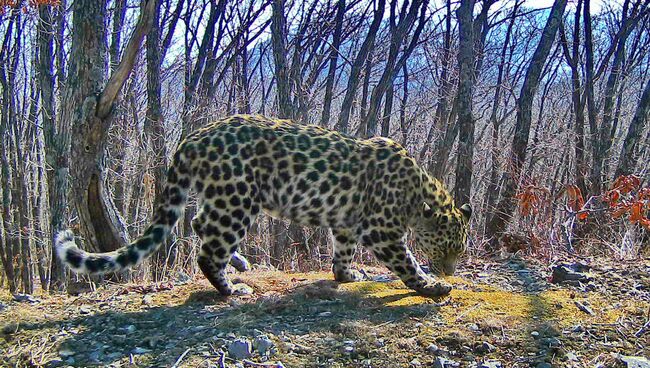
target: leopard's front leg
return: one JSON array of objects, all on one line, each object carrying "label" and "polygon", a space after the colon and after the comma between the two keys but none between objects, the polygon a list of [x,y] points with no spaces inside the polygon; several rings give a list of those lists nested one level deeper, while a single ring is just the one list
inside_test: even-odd
[{"label": "leopard's front leg", "polygon": [[402,235],[398,232],[375,229],[368,229],[362,233],[361,242],[364,246],[368,247],[379,260],[388,268],[401,279],[404,284],[408,287],[423,295],[436,297],[446,295],[451,291],[452,286],[441,280],[437,280],[424,272],[410,251],[406,246],[402,240]]}]

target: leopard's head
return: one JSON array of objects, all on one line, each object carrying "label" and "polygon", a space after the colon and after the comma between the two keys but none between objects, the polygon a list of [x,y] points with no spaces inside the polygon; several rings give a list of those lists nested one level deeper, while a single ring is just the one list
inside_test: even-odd
[{"label": "leopard's head", "polygon": [[472,212],[471,206],[467,204],[457,207],[452,204],[447,205],[444,210],[433,208],[425,203],[422,207],[422,211],[418,225],[414,230],[416,246],[427,256],[432,274],[453,276],[460,256],[466,251],[468,238],[469,222]]}]

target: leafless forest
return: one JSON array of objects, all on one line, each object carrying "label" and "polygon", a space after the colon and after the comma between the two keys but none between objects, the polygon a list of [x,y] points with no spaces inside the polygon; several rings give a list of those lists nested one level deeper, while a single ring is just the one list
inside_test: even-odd
[{"label": "leafless forest", "polygon": [[[332,128],[360,137],[387,136],[403,144],[422,166],[445,182],[460,204],[469,200],[473,206],[470,254],[484,256],[508,250],[547,259],[564,252],[620,258],[642,257],[650,242],[650,132],[647,121],[650,104],[650,0],[557,0],[553,1],[393,0],[1,0],[0,5],[1,177],[0,284],[12,291],[61,290],[70,277],[52,256],[53,233],[71,226],[92,251],[111,251],[133,238],[146,226],[164,183],[166,166],[179,141],[190,131],[214,119],[237,113],[259,113]],[[330,267],[329,233],[319,229],[305,229],[262,216],[241,251],[254,262],[288,270],[324,269]],[[190,204],[166,249],[141,267],[117,279],[162,280],[179,271],[194,275],[197,237],[188,229],[194,210]],[[359,252],[359,260],[372,261],[367,253]]]}]

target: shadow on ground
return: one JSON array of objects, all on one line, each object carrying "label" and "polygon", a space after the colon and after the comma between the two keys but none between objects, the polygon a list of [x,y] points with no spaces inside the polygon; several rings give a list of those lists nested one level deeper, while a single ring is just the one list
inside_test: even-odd
[{"label": "shadow on ground", "polygon": [[[225,340],[237,337],[250,337],[261,333],[295,342],[305,335],[316,336],[342,335],[351,340],[365,339],[368,327],[412,319],[436,319],[441,300],[431,299],[424,303],[402,306],[390,306],[405,299],[416,297],[415,293],[404,290],[404,294],[390,295],[368,298],[367,289],[353,290],[343,290],[333,281],[319,281],[295,288],[285,295],[263,296],[249,302],[223,298],[214,290],[202,290],[191,292],[182,305],[154,307],[142,311],[128,312],[107,311],[66,320],[21,325],[21,331],[37,331],[60,326],[69,334],[62,340],[59,351],[74,365],[108,365],[127,360],[139,365],[170,366],[188,349],[194,350],[192,356],[201,357],[205,361],[216,360],[220,355],[219,349]],[[324,363],[329,359],[327,355],[311,357],[316,365]],[[364,351],[364,347],[357,347],[355,355],[371,355],[370,351]],[[303,353],[308,354],[310,349],[305,347]],[[332,356],[342,353],[334,351]]]}]

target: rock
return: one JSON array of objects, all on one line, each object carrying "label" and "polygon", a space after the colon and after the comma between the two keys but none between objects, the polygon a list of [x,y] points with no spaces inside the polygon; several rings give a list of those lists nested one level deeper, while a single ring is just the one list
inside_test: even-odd
[{"label": "rock", "polygon": [[269,339],[269,337],[265,335],[259,335],[253,340],[252,345],[253,349],[257,351],[260,356],[269,356],[274,354],[276,349],[275,350],[275,345],[273,341]]},{"label": "rock", "polygon": [[630,356],[618,355],[618,358],[621,362],[626,364],[627,368],[650,368],[650,360],[644,357],[638,356]]},{"label": "rock", "polygon": [[63,349],[59,351],[59,356],[64,359],[66,359],[76,354],[75,353],[75,352],[65,349]]},{"label": "rock", "polygon": [[487,360],[479,364],[478,368],[503,368],[503,366],[501,362],[497,360]]},{"label": "rock", "polygon": [[149,294],[148,294],[143,297],[142,302],[143,305],[152,305],[153,303],[153,297]]},{"label": "rock", "polygon": [[540,362],[534,367],[539,368],[553,368],[553,367],[550,363],[544,362]]},{"label": "rock", "polygon": [[128,325],[122,329],[128,334],[131,334],[135,332],[136,331],[136,327],[133,325]]},{"label": "rock", "polygon": [[495,351],[496,351],[496,346],[493,345],[486,341],[484,342],[478,346],[477,346],[475,350],[479,353],[483,353],[483,354],[487,353],[491,353]]},{"label": "rock", "polygon": [[7,305],[1,302],[0,303],[0,312],[4,311],[7,307]]},{"label": "rock", "polygon": [[191,282],[191,277],[185,273],[181,271],[179,271],[176,276],[175,283],[175,284],[180,285],[182,285],[188,283],[190,280]]},{"label": "rock", "polygon": [[418,367],[422,366],[422,364],[416,357],[409,362],[410,366],[414,367]]},{"label": "rock", "polygon": [[137,347],[132,350],[133,355],[134,354],[145,354],[151,352],[151,350],[150,349],[146,349],[141,347]]},{"label": "rock", "polygon": [[460,367],[459,363],[452,360],[441,357],[437,357],[434,361],[434,368],[453,368]]},{"label": "rock", "polygon": [[585,303],[580,302],[576,300],[574,303],[578,309],[592,316],[596,315],[595,314],[591,307]]},{"label": "rock", "polygon": [[434,344],[429,344],[426,349],[429,353],[434,354],[438,352],[440,350],[438,346]]},{"label": "rock", "polygon": [[239,338],[228,344],[227,349],[229,357],[236,360],[249,359],[252,355],[252,345],[250,340],[243,338]]},{"label": "rock", "polygon": [[321,317],[328,317],[332,316],[332,312],[330,311],[326,311],[319,313],[318,316]]},{"label": "rock", "polygon": [[81,306],[79,309],[79,313],[83,315],[86,315],[91,313],[91,310],[89,306]]},{"label": "rock", "polygon": [[572,361],[578,361],[578,359],[577,355],[573,352],[567,352],[565,355],[567,359],[567,360]]},{"label": "rock", "polygon": [[589,280],[589,277],[582,272],[587,271],[586,266],[576,263],[573,264],[562,264],[554,266],[552,270],[551,282],[555,284],[564,283],[575,284],[578,282],[585,282]]},{"label": "rock", "polygon": [[538,335],[540,335],[538,331],[532,331],[531,334],[531,336],[536,338],[540,336]]},{"label": "rock", "polygon": [[13,300],[19,302],[27,302],[31,304],[39,303],[41,300],[32,296],[33,295],[25,294],[14,294],[13,296]]},{"label": "rock", "polygon": [[3,326],[1,331],[3,335],[11,335],[17,332],[19,328],[19,324],[14,322],[10,323],[9,323]]},{"label": "rock", "polygon": [[101,361],[103,357],[103,352],[100,350],[96,350],[98,351],[93,351],[93,352],[89,354],[89,360],[96,362],[101,362]]},{"label": "rock", "polygon": [[46,367],[53,368],[62,366],[64,363],[63,359],[55,358],[47,362]]}]

